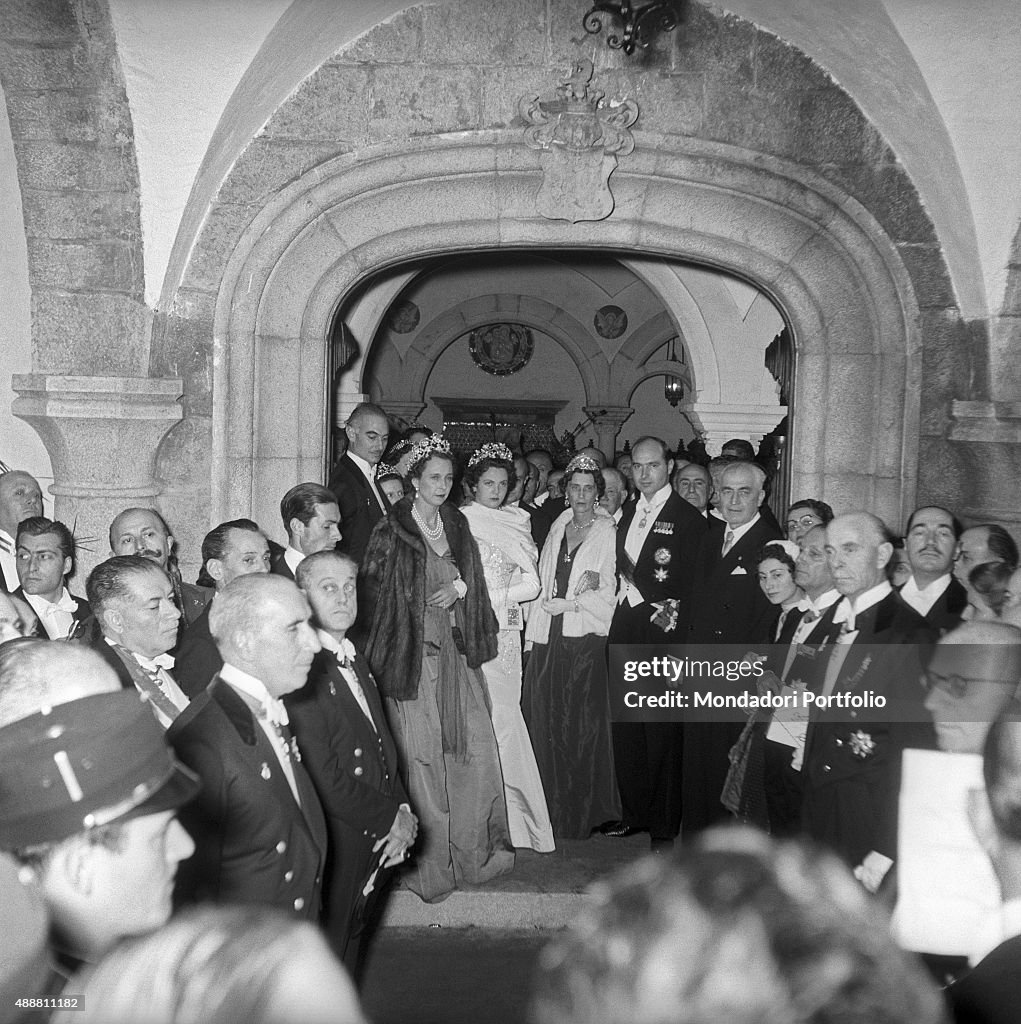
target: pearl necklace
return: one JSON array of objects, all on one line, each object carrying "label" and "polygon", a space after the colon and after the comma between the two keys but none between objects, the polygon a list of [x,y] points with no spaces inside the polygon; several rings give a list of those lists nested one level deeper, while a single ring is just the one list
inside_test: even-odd
[{"label": "pearl necklace", "polygon": [[594,515],[591,520],[586,523],[579,525],[572,520],[570,524],[572,528],[578,531],[582,530],[587,528],[593,524],[596,518]]},{"label": "pearl necklace", "polygon": [[423,517],[419,512],[417,507],[413,502],[412,509],[412,515],[424,535],[431,540],[438,540],[443,533],[443,524],[438,512],[437,515],[435,526],[429,527],[426,523]]}]

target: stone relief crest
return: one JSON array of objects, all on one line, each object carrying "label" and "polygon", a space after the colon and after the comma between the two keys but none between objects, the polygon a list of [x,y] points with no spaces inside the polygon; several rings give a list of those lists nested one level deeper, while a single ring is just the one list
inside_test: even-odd
[{"label": "stone relief crest", "polygon": [[534,348],[534,342],[531,331],[522,325],[501,323],[490,325],[472,332],[469,337],[469,351],[474,362],[486,372],[496,376],[505,376],[516,372],[525,366],[530,359]]},{"label": "stone relief crest", "polygon": [[518,111],[526,124],[525,141],[530,148],[540,150],[543,181],[536,197],[537,212],[548,219],[579,221],[597,221],[607,218],[614,210],[614,200],[608,181],[617,164],[617,156],[630,154],[634,148],[633,136],[629,130],[639,117],[639,108],[633,100],[628,99],[616,104],[604,102],[604,92],[592,87],[593,64],[582,58],[574,64],[571,75],[557,88],[555,98],[542,100],[537,95],[521,97]]}]

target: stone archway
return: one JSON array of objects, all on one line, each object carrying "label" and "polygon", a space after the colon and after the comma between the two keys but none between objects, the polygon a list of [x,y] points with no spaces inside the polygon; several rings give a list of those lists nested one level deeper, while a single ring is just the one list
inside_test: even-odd
[{"label": "stone archway", "polygon": [[672,135],[636,133],[636,150],[613,176],[617,210],[605,222],[570,224],[541,219],[533,208],[540,177],[538,155],[522,146],[517,132],[501,130],[435,136],[371,148],[326,162],[284,189],[252,220],[232,254],[218,290],[214,320],[212,486],[214,520],[245,514],[272,516],[275,497],[290,480],[321,477],[324,467],[326,410],[325,341],[337,300],[361,281],[409,259],[473,248],[590,249],[661,255],[705,264],[752,279],[787,315],[799,352],[795,395],[818,396],[826,401],[804,401],[792,441],[795,491],[816,494],[841,507],[868,507],[897,522],[914,503],[919,420],[918,387],[921,370],[918,312],[909,278],[891,240],[870,213],[826,180],[800,165],[728,145]]}]

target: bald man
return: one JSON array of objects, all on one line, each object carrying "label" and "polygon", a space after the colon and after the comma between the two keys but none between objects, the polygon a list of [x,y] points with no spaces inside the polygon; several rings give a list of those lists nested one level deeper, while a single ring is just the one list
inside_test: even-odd
[{"label": "bald man", "polygon": [[893,590],[885,571],[894,550],[884,523],[873,514],[858,512],[836,517],[827,527],[826,553],[835,586],[842,596],[833,613],[830,651],[812,685],[817,694],[846,702],[871,693],[887,701],[882,710],[857,710],[852,707],[838,708],[827,716],[813,710],[805,746],[803,823],[810,836],[842,855],[868,890],[876,891],[893,862],[896,848],[896,801],[899,788],[901,755],[905,747],[934,748],[936,738],[922,703],[923,690],[917,683],[937,632]]}]

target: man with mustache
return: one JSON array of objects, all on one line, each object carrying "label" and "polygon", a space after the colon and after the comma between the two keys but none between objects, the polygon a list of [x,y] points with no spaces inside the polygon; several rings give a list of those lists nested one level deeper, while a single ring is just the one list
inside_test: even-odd
[{"label": "man with mustache", "polygon": [[958,541],[961,535],[961,525],[951,512],[939,506],[926,506],[915,510],[909,518],[905,532],[905,548],[912,576],[900,589],[900,596],[933,627],[944,633],[955,628],[962,621],[962,614],[967,605],[967,590],[951,573]]},{"label": "man with mustache", "polygon": [[183,582],[174,554],[175,541],[163,517],[153,509],[129,508],[120,513],[113,521],[110,528],[111,555],[141,555],[153,561],[166,571],[174,588],[175,602],[182,614],[185,625],[189,625],[199,617],[212,596],[210,589]]}]

